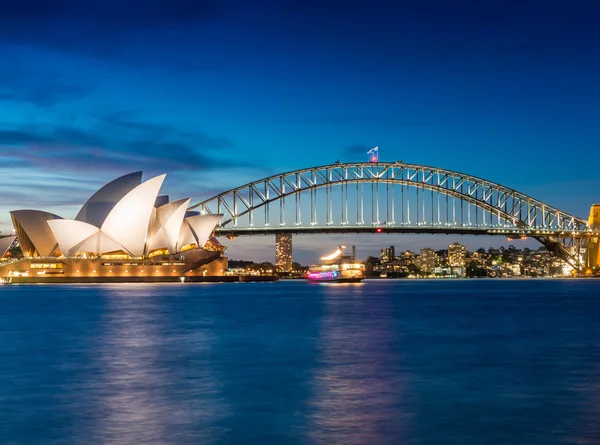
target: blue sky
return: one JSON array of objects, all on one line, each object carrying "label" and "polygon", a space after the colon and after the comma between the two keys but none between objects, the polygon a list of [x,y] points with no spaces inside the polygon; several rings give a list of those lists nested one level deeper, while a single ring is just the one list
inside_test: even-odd
[{"label": "blue sky", "polygon": [[[363,1],[207,1],[125,0],[96,3],[68,0],[52,2],[27,0],[3,6],[0,24],[0,231],[10,231],[9,209],[40,208],[71,218],[94,190],[115,176],[142,169],[147,175],[168,173],[164,189],[174,198],[189,196],[195,202],[237,185],[275,173],[334,162],[364,160],[366,148],[379,145],[382,160],[401,160],[468,172],[514,188],[576,215],[586,217],[592,202],[599,201],[600,131],[600,31],[596,23],[600,7],[593,2]],[[394,243],[398,249],[448,245],[450,237],[384,237],[355,239],[364,255],[376,253],[380,247]],[[273,259],[272,239],[268,238],[229,241],[229,254],[234,258]],[[298,258],[305,263],[317,257],[323,238],[296,238]],[[506,239],[464,239],[470,247],[497,245]]]}]

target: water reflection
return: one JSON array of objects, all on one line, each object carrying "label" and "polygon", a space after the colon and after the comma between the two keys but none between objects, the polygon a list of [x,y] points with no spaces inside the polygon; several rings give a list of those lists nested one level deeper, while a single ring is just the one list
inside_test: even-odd
[{"label": "water reflection", "polygon": [[401,358],[398,354],[398,339],[389,304],[384,295],[371,295],[367,299],[359,286],[329,286],[324,299],[325,309],[321,329],[319,349],[319,362],[312,384],[312,412],[308,436],[311,443],[328,444],[338,443],[351,444],[372,444],[401,443],[406,436],[407,417],[402,411],[402,397],[408,375],[398,364]]},{"label": "water reflection", "polygon": [[97,429],[98,442],[107,444],[176,443],[196,443],[209,444],[218,439],[220,432],[212,426],[217,419],[223,416],[223,407],[219,405],[219,385],[211,371],[209,358],[211,346],[214,342],[209,330],[199,322],[185,319],[173,304],[166,306],[146,288],[111,289],[108,295],[104,328],[97,350],[100,371],[95,393]]}]

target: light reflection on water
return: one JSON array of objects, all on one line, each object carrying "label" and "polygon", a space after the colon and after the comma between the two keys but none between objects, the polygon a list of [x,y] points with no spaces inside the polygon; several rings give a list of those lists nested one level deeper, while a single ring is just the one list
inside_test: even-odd
[{"label": "light reflection on water", "polygon": [[504,280],[403,281],[313,286],[300,282],[192,285],[47,286],[5,286],[0,291],[0,444],[52,445],[73,444],[246,444],[250,445],[317,444],[496,445],[518,443],[533,445],[600,444],[600,323],[600,280]]},{"label": "light reflection on water", "polygon": [[399,352],[398,335],[392,319],[392,313],[384,295],[372,295],[377,303],[371,298],[366,299],[354,286],[328,287],[324,300],[324,313],[321,325],[318,346],[318,364],[312,383],[312,399],[310,404],[314,409],[310,423],[309,441],[319,444],[374,444],[397,443],[405,440],[406,418],[408,414],[402,412],[402,393],[407,380],[406,372],[398,366]]},{"label": "light reflection on water", "polygon": [[144,286],[124,290],[118,289],[111,292],[107,300],[105,318],[102,322],[103,328],[94,351],[100,372],[101,380],[92,383],[88,391],[93,394],[94,408],[99,415],[97,419],[97,430],[93,432],[98,443],[114,444],[165,443],[213,443],[220,436],[220,428],[213,425],[224,415],[224,408],[220,402],[219,385],[212,373],[209,355],[214,339],[202,314],[192,323],[198,329],[188,329],[173,313],[158,302],[151,300],[140,306],[136,300],[141,297],[151,298]]}]

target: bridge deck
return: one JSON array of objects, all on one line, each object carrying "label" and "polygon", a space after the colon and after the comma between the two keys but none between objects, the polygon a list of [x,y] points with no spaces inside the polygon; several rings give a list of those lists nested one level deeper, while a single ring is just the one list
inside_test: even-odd
[{"label": "bridge deck", "polygon": [[281,233],[298,234],[378,234],[445,234],[468,235],[484,235],[503,236],[511,238],[516,238],[524,236],[531,237],[553,236],[560,237],[566,236],[570,237],[577,236],[585,237],[590,236],[600,236],[600,233],[582,232],[567,232],[563,230],[549,229],[520,229],[496,227],[479,227],[435,226],[428,225],[414,226],[349,226],[320,226],[316,227],[306,226],[282,226],[260,227],[217,227],[215,232],[217,236],[244,236],[273,235]]}]

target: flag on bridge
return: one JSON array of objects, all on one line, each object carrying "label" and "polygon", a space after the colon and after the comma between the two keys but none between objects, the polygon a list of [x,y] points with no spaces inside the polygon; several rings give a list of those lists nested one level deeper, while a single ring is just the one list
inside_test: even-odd
[{"label": "flag on bridge", "polygon": [[366,153],[371,155],[369,162],[378,162],[378,147],[375,147],[370,150]]}]

